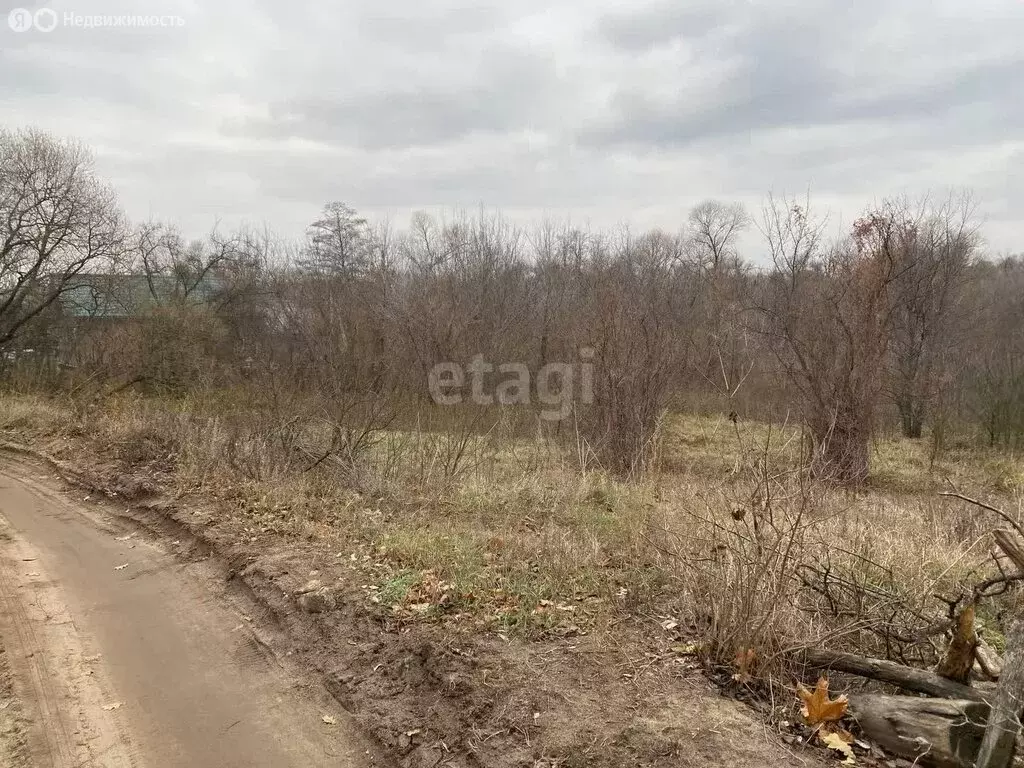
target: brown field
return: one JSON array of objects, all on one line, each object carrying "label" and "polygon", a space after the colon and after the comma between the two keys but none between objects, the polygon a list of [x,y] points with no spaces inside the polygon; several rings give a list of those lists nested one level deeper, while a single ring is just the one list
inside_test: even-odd
[{"label": "brown field", "polygon": [[[919,665],[934,664],[943,646],[943,633],[926,633],[985,579],[995,574],[990,532],[1002,522],[994,515],[938,493],[955,489],[1021,516],[1024,461],[968,443],[949,446],[937,457],[929,440],[877,439],[872,444],[873,475],[868,485],[855,493],[814,482],[801,468],[802,434],[793,424],[731,423],[726,417],[669,416],[662,425],[657,469],[634,483],[586,467],[559,442],[524,434],[505,414],[484,430],[427,413],[367,436],[358,453],[343,460],[323,452],[328,438],[315,418],[257,412],[223,395],[179,400],[121,397],[85,410],[68,400],[13,395],[4,397],[0,430],[9,438],[83,469],[86,481],[129,503],[164,499],[207,535],[266,561],[290,562],[289,573],[316,573],[345,606],[403,646],[415,639],[478,650],[477,660],[502,657],[495,670],[466,672],[465,689],[449,691],[456,702],[494,687],[505,706],[530,693],[540,669],[553,683],[532,692],[560,700],[538,725],[495,727],[494,754],[515,749],[554,761],[579,749],[581,719],[606,695],[624,710],[606,717],[612,742],[665,711],[690,722],[698,714],[667,703],[679,690],[711,690],[700,679],[724,682],[730,695],[775,703],[762,712],[772,722],[794,714],[793,684],[804,674],[791,653],[805,645],[884,656]],[[1013,593],[979,603],[979,628],[990,646],[1002,648],[1001,615],[1018,601]],[[584,678],[580,648],[600,667]],[[495,720],[494,700],[473,727]],[[639,749],[656,751],[649,728]],[[436,724],[449,738],[461,726]],[[785,748],[769,734],[763,749]]]}]

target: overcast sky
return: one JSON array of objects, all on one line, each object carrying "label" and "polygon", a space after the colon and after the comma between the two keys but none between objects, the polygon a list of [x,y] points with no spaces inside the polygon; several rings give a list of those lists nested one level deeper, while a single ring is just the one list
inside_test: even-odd
[{"label": "overcast sky", "polygon": [[487,206],[519,219],[566,218],[591,225],[678,228],[690,206],[707,196],[740,201],[755,210],[766,192],[805,194],[842,223],[886,195],[971,188],[978,198],[991,251],[1024,251],[1024,0],[719,0],[651,3],[602,0],[510,0],[456,3],[445,0],[319,0],[64,0],[46,4],[58,13],[179,15],[183,26],[12,32],[5,19],[16,5],[38,11],[44,4],[0,0],[0,122],[8,126],[34,125],[88,142],[132,217],[168,219],[199,235],[216,220],[266,222],[283,235],[298,235],[326,200],[344,200],[371,217],[386,215],[401,224],[413,210]]}]

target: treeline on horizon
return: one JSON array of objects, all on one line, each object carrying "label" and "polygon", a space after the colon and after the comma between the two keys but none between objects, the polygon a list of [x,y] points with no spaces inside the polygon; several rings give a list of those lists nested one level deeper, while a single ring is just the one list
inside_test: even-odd
[{"label": "treeline on horizon", "polygon": [[[96,177],[88,150],[35,130],[0,131],[0,357],[7,386],[59,392],[139,390],[153,395],[184,397],[200,392],[242,391],[255,409],[281,397],[302,398],[340,426],[355,418],[389,424],[408,402],[429,409],[428,374],[437,363],[466,362],[478,354],[495,363],[516,362],[537,370],[552,362],[574,363],[583,347],[594,349],[594,402],[575,404],[570,424],[543,427],[574,442],[610,472],[635,475],[654,465],[662,416],[673,409],[733,414],[737,419],[799,420],[806,428],[810,472],[842,483],[857,484],[869,475],[871,438],[882,430],[929,438],[938,453],[953,439],[1016,450],[1024,446],[1024,259],[984,257],[974,203],[968,195],[918,200],[894,198],[866,209],[847,232],[831,237],[810,202],[767,197],[760,211],[711,199],[682,214],[678,232],[594,231],[548,222],[525,228],[485,210],[445,220],[417,213],[405,229],[368,221],[342,202],[327,203],[301,243],[284,243],[257,231],[218,232],[194,241],[160,222],[129,223],[110,188]],[[757,234],[769,261],[754,267],[739,242]],[[526,432],[542,427],[527,408],[519,417]]]}]

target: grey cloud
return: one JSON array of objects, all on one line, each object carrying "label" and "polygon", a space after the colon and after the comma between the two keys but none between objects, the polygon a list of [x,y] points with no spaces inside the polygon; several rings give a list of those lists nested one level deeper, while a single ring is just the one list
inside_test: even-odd
[{"label": "grey cloud", "polygon": [[[758,132],[811,125],[847,125],[853,133],[861,123],[882,120],[894,125],[908,121],[931,122],[953,119],[964,109],[995,105],[1004,117],[991,127],[1006,134],[1022,124],[1024,109],[1018,100],[1007,98],[1024,72],[1024,55],[1013,51],[996,60],[947,59],[933,52],[935,67],[907,66],[897,51],[885,52],[894,65],[888,71],[878,68],[878,52],[860,41],[868,41],[884,17],[874,15],[862,4],[863,16],[852,16],[848,11],[822,25],[822,13],[757,20],[729,37],[727,48],[718,55],[737,64],[727,78],[713,91],[695,98],[685,86],[702,75],[691,60],[683,60],[672,74],[680,85],[675,95],[668,98],[630,85],[620,87],[610,102],[609,112],[585,128],[580,139],[589,145],[629,145],[641,147],[681,148],[706,142],[741,141]],[[978,140],[989,139],[994,131],[986,131]]]},{"label": "grey cloud", "polygon": [[227,133],[265,138],[300,137],[374,150],[392,147],[443,144],[477,133],[497,132],[502,133],[533,129],[544,124],[546,118],[557,105],[558,96],[567,94],[550,58],[529,52],[507,49],[490,52],[479,70],[465,82],[435,82],[417,87],[396,83],[389,89],[335,94],[313,94],[287,99],[270,105],[270,117],[230,121],[224,127]]},{"label": "grey cloud", "polygon": [[640,53],[684,39],[703,38],[724,27],[730,18],[726,7],[728,3],[687,4],[665,2],[651,7],[614,12],[599,19],[596,28],[599,37],[616,48],[628,53]]},{"label": "grey cloud", "polygon": [[[767,191],[812,192],[848,219],[876,198],[964,184],[978,189],[994,248],[1018,248],[1024,203],[1024,102],[1018,97],[1024,68],[1024,4],[1014,0],[864,0],[858,3],[812,0],[663,0],[626,6],[619,0],[484,0],[468,5],[456,0],[352,0],[343,4],[296,0],[286,5],[270,0],[147,0],[145,12],[132,0],[75,0],[75,13],[179,13],[188,23],[180,31],[56,30],[51,36],[13,35],[0,15],[0,110],[6,124],[31,124],[82,139],[97,149],[100,170],[117,184],[132,215],[168,217],[203,232],[215,218],[267,220],[278,230],[299,234],[326,199],[342,199],[367,212],[406,216],[413,208],[488,205],[521,213],[675,228],[692,202],[711,195],[754,203]],[[38,0],[0,0],[8,5],[42,5]]]},{"label": "grey cloud", "polygon": [[812,74],[786,66],[775,68],[781,62],[751,64],[723,87],[723,92],[707,102],[691,102],[684,98],[666,103],[637,92],[619,91],[612,103],[612,116],[602,125],[592,126],[582,137],[589,145],[624,144],[675,147],[710,141],[719,142],[739,136],[790,126],[825,125],[847,125],[852,132],[862,122],[886,121],[894,125],[906,121],[964,120],[972,111],[985,109],[986,105],[998,105],[998,111],[981,131],[963,135],[963,144],[991,140],[994,134],[1007,137],[1024,126],[1024,105],[1016,100],[1006,100],[1006,94],[1019,83],[1024,65],[1024,59],[977,66],[947,79],[902,86],[884,86],[851,95],[843,78],[820,70]]},{"label": "grey cloud", "polygon": [[418,51],[435,50],[453,38],[471,35],[490,35],[495,28],[501,28],[503,14],[500,8],[483,4],[433,7],[427,2],[415,7],[401,5],[382,5],[377,11],[360,17],[358,21],[358,29],[361,37],[372,39],[386,45],[410,47]]}]

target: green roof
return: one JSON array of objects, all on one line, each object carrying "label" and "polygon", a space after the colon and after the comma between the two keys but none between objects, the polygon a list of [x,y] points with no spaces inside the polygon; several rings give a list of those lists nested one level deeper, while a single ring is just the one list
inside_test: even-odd
[{"label": "green roof", "polygon": [[214,276],[206,276],[185,295],[186,283],[176,276],[159,275],[148,278],[144,275],[113,275],[92,274],[76,276],[65,288],[60,299],[64,312],[73,317],[108,318],[124,318],[138,316],[159,307],[184,301],[190,304],[198,305],[209,303],[222,288],[222,282]]}]

